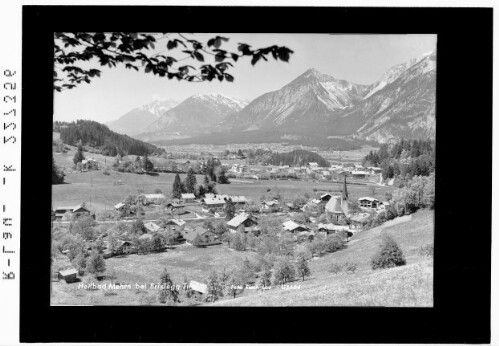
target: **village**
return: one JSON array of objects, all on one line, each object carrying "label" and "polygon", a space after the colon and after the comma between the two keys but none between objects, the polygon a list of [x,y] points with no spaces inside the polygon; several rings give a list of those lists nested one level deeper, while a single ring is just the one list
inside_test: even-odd
[{"label": "village", "polygon": [[[323,179],[330,177],[343,178],[340,192],[335,193],[317,190],[314,197],[308,194],[292,199],[277,195],[268,194],[268,198],[257,201],[247,196],[209,193],[197,197],[194,193],[182,193],[179,199],[163,193],[149,193],[125,196],[113,206],[114,211],[106,213],[106,219],[98,218],[92,225],[103,224],[107,227],[125,223],[140,230],[131,232],[129,228],[111,236],[105,231],[85,239],[82,246],[87,256],[93,251],[97,251],[104,259],[173,250],[187,246],[202,249],[215,246],[220,246],[225,242],[233,241],[239,235],[255,239],[269,232],[269,219],[278,237],[288,237],[296,244],[311,244],[314,239],[340,238],[342,244],[348,242],[356,233],[361,232],[373,217],[388,210],[391,205],[390,201],[369,196],[362,196],[354,199],[349,197],[348,188],[352,184],[370,183],[368,179],[375,180],[380,179],[379,169],[374,167],[365,168],[359,165],[323,167],[319,167],[317,163],[311,162],[307,166],[295,167],[284,166],[264,168],[269,175],[294,174],[305,179],[313,174]],[[54,206],[52,214],[53,224],[63,227],[81,220],[95,220],[98,211],[90,208],[84,202],[76,206]],[[58,280],[68,283],[78,283],[83,270],[69,264],[54,274]],[[248,174],[253,173],[256,180],[263,170],[251,168],[244,164],[234,163],[228,172],[236,178],[250,178]],[[207,293],[206,284],[192,279],[188,286],[201,296]],[[66,249],[62,249],[61,253],[74,261],[74,251],[69,244]],[[280,220],[280,226],[275,230],[276,220]],[[253,279],[253,283],[258,279],[257,274]],[[93,160],[85,160],[84,165]],[[84,171],[89,172],[86,166]]]}]

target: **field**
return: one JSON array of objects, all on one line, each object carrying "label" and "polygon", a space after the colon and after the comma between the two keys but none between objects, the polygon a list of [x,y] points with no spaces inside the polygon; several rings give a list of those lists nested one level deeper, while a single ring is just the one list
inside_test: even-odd
[{"label": "field", "polygon": [[[362,232],[354,236],[346,249],[324,256],[309,263],[312,275],[303,282],[299,280],[291,284],[299,285],[299,289],[282,289],[278,287],[268,291],[251,294],[234,299],[221,301],[213,304],[223,306],[334,306],[394,306],[398,307],[423,306],[433,306],[433,258],[421,256],[418,252],[419,247],[433,243],[433,211],[424,210],[412,215],[396,219],[382,226]],[[389,233],[398,243],[404,253],[407,261],[407,265],[395,268],[375,271],[371,270],[369,263],[371,257],[377,250],[383,230]],[[343,263],[347,261],[358,263],[358,268],[355,274],[344,274],[336,275],[327,271],[331,263]]]},{"label": "field", "polygon": [[159,276],[163,269],[167,268],[174,283],[181,285],[185,276],[189,280],[204,282],[211,270],[219,270],[224,266],[229,270],[240,265],[245,258],[252,260],[256,254],[251,252],[237,252],[229,249],[224,245],[219,245],[203,248],[199,248],[183,245],[175,249],[165,252],[142,255],[134,254],[106,259],[106,274],[115,277],[111,280],[105,280],[99,283],[119,282],[125,284],[130,283],[135,289],[135,284],[144,284],[147,288],[138,291],[134,289],[112,290],[107,290],[117,294],[105,295],[106,290],[87,290],[78,288],[78,283],[67,284],[63,281],[52,283],[51,305],[138,305],[144,296],[154,297],[158,290],[149,288],[151,283],[158,284]]}]

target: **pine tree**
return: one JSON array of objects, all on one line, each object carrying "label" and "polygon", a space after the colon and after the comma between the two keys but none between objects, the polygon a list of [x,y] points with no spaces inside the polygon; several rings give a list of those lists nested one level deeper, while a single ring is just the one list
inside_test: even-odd
[{"label": "pine tree", "polygon": [[154,170],[154,166],[150,160],[148,158],[147,153],[143,158],[142,162],[143,166],[143,170],[147,172],[150,172]]},{"label": "pine tree", "polygon": [[220,169],[219,174],[217,180],[218,183],[221,184],[228,184],[229,182],[229,181],[226,175],[225,170],[226,169]]},{"label": "pine tree", "polygon": [[60,172],[59,171],[57,166],[56,166],[54,158],[52,156],[52,184],[60,184],[64,182],[64,175]]},{"label": "pine tree", "polygon": [[187,176],[184,183],[186,193],[194,193],[196,188],[197,181],[196,177],[192,168],[190,168],[187,174]]},{"label": "pine tree", "polygon": [[83,153],[83,149],[81,143],[78,147],[77,151],[74,156],[73,161],[75,165],[78,163],[79,163],[86,159],[85,158]]},{"label": "pine tree", "polygon": [[174,303],[178,302],[178,295],[179,293],[175,287],[166,268],[165,268],[160,276],[160,284],[161,286],[158,295],[158,299],[160,303]]},{"label": "pine tree", "polygon": [[224,209],[224,210],[226,214],[226,220],[231,220],[235,215],[235,206],[231,198],[227,199]]},{"label": "pine tree", "polygon": [[302,255],[298,260],[296,267],[296,271],[298,275],[302,277],[302,281],[304,281],[304,277],[310,275],[310,269],[308,266],[307,261]]},{"label": "pine tree", "polygon": [[172,193],[172,197],[175,198],[181,198],[182,190],[183,190],[182,183],[180,179],[180,177],[178,173],[176,173],[173,184]]}]

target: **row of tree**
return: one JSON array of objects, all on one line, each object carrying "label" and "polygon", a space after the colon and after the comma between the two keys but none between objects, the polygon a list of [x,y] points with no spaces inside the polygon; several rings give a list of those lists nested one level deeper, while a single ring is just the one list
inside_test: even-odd
[{"label": "row of tree", "polygon": [[409,180],[414,176],[429,176],[435,169],[435,142],[432,140],[406,140],[402,139],[393,145],[384,144],[376,151],[372,151],[362,159],[362,165],[366,167],[371,166],[380,167],[382,170],[383,179],[390,179],[395,177],[399,177],[403,180]]},{"label": "row of tree", "polygon": [[315,162],[321,167],[330,167],[330,162],[320,155],[316,153],[306,150],[298,149],[290,152],[284,153],[273,153],[270,157],[266,162],[267,163],[273,165],[303,166],[307,165],[311,162]]}]

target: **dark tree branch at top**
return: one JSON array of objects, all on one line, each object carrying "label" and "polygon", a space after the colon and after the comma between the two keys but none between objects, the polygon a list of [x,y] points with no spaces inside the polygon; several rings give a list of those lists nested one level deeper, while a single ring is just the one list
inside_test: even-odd
[{"label": "dark tree branch at top", "polygon": [[[262,59],[268,61],[269,54],[277,61],[283,61],[288,62],[293,51],[286,47],[277,45],[256,49],[252,49],[250,45],[243,43],[238,43],[237,53],[221,49],[223,42],[228,42],[229,38],[221,36],[216,36],[210,39],[204,44],[181,33],[164,33],[158,34],[117,32],[107,33],[88,33],[76,32],[74,33],[55,33],[54,64],[54,90],[59,91],[74,88],[83,82],[90,83],[92,78],[100,77],[101,71],[97,69],[85,69],[74,64],[97,59],[101,66],[115,67],[121,64],[129,69],[139,70],[170,79],[184,80],[188,82],[199,82],[216,80],[232,82],[235,78],[227,72],[240,58],[251,57],[251,64],[254,65]],[[144,53],[151,49],[155,49],[159,41],[167,38],[166,51],[148,55]],[[162,54],[167,51],[177,52],[186,55],[182,58],[176,58]],[[203,64],[197,68],[191,65],[179,63],[189,59],[196,61]],[[205,60],[205,54],[209,59],[215,61],[208,64]]]}]

